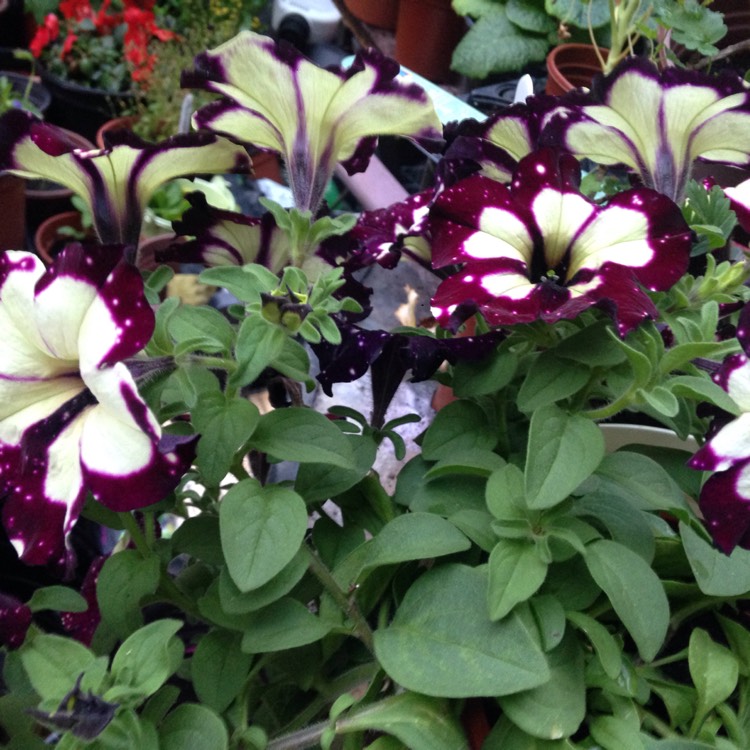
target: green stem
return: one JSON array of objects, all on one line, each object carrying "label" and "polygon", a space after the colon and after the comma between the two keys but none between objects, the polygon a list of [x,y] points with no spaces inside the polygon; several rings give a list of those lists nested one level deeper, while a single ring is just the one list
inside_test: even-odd
[{"label": "green stem", "polygon": [[346,616],[351,619],[354,625],[354,633],[368,649],[372,653],[374,653],[374,642],[373,633],[369,625],[359,609],[353,597],[349,597],[340,587],[327,567],[322,561],[315,551],[306,544],[302,546],[307,552],[310,570],[323,586],[326,591],[331,595],[335,602]]},{"label": "green stem", "polygon": [[237,364],[234,360],[221,357],[202,355],[191,353],[185,359],[185,361],[203,366],[209,369],[216,369],[225,371],[231,373],[237,369]]},{"label": "green stem", "polygon": [[133,542],[138,552],[145,558],[152,557],[152,552],[147,540],[136,519],[130,512],[120,512],[118,515],[123,524],[125,531]]},{"label": "green stem", "polygon": [[659,735],[664,738],[677,738],[680,736],[669,725],[650,712],[641,709],[640,713],[643,724],[652,729]]},{"label": "green stem", "polygon": [[318,746],[319,741],[323,734],[330,726],[330,722],[324,721],[305,728],[270,741],[267,746],[266,750],[302,750]]},{"label": "green stem", "polygon": [[599,420],[611,417],[622,411],[634,402],[633,395],[633,390],[630,389],[617,399],[609,404],[600,408],[582,412],[582,416],[586,417],[593,420]]}]

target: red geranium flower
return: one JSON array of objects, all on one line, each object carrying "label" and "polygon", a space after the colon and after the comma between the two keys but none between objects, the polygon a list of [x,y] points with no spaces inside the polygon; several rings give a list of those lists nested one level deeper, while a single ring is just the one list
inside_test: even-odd
[{"label": "red geranium flower", "polygon": [[29,48],[35,58],[40,57],[42,50],[59,36],[59,21],[57,17],[54,13],[50,13],[45,17],[43,25],[39,26],[31,42]]}]

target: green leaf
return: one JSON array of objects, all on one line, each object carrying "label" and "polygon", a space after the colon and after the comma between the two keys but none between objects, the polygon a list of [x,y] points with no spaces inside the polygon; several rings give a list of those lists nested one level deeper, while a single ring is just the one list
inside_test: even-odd
[{"label": "green leaf", "polygon": [[666,470],[658,463],[647,456],[625,450],[621,450],[605,456],[597,468],[591,481],[585,485],[585,492],[595,491],[599,494],[606,494],[617,498],[621,498],[635,507],[644,510],[656,510],[687,509],[687,505],[682,491]]},{"label": "green leaf", "polygon": [[575,415],[569,415],[554,406],[548,406],[538,410],[532,415],[529,438],[525,474],[525,488],[528,507],[534,509],[549,508],[561,502],[595,470],[604,456],[604,439],[597,425],[589,419]]},{"label": "green leaf", "polygon": [[227,750],[229,741],[226,727],[223,721],[208,707],[197,704],[185,703],[174,709],[166,718],[159,728],[159,750]]},{"label": "green leaf", "polygon": [[346,435],[346,439],[350,444],[357,469],[349,470],[327,463],[322,464],[304,463],[300,465],[295,481],[295,489],[304,499],[308,504],[326,500],[342,493],[354,486],[369,472],[375,460],[377,452],[377,443],[372,435]]},{"label": "green leaf", "polygon": [[452,55],[451,69],[473,78],[482,79],[493,73],[501,73],[520,70],[530,63],[543,61],[550,47],[546,38],[525,32],[509,21],[504,9],[501,5],[496,12],[481,18],[470,28],[456,47]]},{"label": "green leaf", "polygon": [[308,463],[330,464],[356,472],[357,466],[352,449],[346,436],[329,420],[323,415],[311,409],[302,407],[291,407],[273,411],[263,415],[252,437],[251,443],[254,448],[278,459]]},{"label": "green leaf", "polygon": [[596,29],[610,22],[610,7],[607,0],[590,0],[590,2],[581,2],[581,0],[545,0],[545,9],[549,15],[558,18],[567,25],[571,25],[581,29],[586,29],[590,27]]},{"label": "green leaf", "polygon": [[160,563],[157,557],[143,558],[140,553],[132,549],[126,549],[108,558],[105,562],[97,578],[96,591],[102,619],[120,638],[124,638],[143,625],[143,616],[141,612],[141,602],[143,598],[154,593],[158,587],[160,576]]},{"label": "green leaf", "polygon": [[657,575],[640,556],[617,542],[601,539],[588,544],[585,561],[591,575],[608,597],[615,611],[636,643],[641,657],[646,661],[652,660],[663,644],[669,623],[669,606],[663,586]]},{"label": "green leaf", "polygon": [[586,495],[576,501],[576,514],[598,522],[604,524],[613,539],[637,553],[649,564],[653,561],[655,550],[655,542],[654,533],[648,520],[649,516],[637,508],[617,497],[605,492],[595,492]]},{"label": "green leaf", "polygon": [[371,704],[340,719],[336,725],[336,734],[343,734],[373,730],[395,736],[411,750],[454,750],[465,747],[465,733],[445,702],[424,696],[411,693],[402,693]]},{"label": "green leaf", "polygon": [[477,362],[469,361],[459,361],[453,368],[452,388],[456,396],[461,398],[484,395],[497,392],[509,383],[515,374],[518,364],[518,358],[511,352],[505,350],[502,346],[497,350],[487,357]]},{"label": "green leaf", "polygon": [[242,650],[250,654],[272,652],[296,648],[318,641],[330,632],[332,624],[315,615],[299,601],[286,597],[251,615],[242,638]]},{"label": "green leaf", "polygon": [[[181,660],[183,649],[182,642],[174,636],[183,625],[182,621],[174,619],[163,619],[148,624],[131,634],[122,644],[116,653],[112,662],[112,674],[117,684],[104,695],[106,699],[117,700],[122,693],[116,689],[122,687],[129,688],[127,692],[146,697],[156,692],[176,670]],[[180,661],[174,664],[172,650],[176,645],[179,649]]]},{"label": "green leaf", "polygon": [[701,591],[708,596],[732,596],[745,595],[750,589],[750,551],[738,547],[728,556],[714,547],[687,524],[680,523],[679,531],[687,557]]},{"label": "green leaf", "polygon": [[376,567],[414,560],[434,558],[467,550],[471,545],[469,541],[453,524],[434,514],[417,512],[400,515],[386,524],[368,546],[365,567]]},{"label": "green leaf", "polygon": [[190,662],[191,675],[194,688],[200,701],[219,713],[223,712],[240,692],[248,675],[252,662],[252,657],[240,650],[242,636],[238,633],[218,630],[213,630],[200,639]]},{"label": "green leaf", "polygon": [[644,746],[638,728],[625,719],[615,716],[597,716],[592,719],[590,729],[592,738],[605,750],[619,750],[624,747],[630,750],[643,750]]},{"label": "green leaf", "polygon": [[202,476],[209,486],[218,486],[225,478],[234,462],[236,453],[250,437],[257,426],[260,416],[258,409],[252,402],[240,397],[226,398],[224,394],[218,393],[202,398],[192,411],[192,420],[196,429],[201,435],[197,447],[197,456]]},{"label": "green leaf", "polygon": [[717,614],[716,617],[720,624],[733,653],[738,659],[741,675],[746,676],[750,676],[750,632],[744,625],[740,623]]},{"label": "green leaf", "polygon": [[715,55],[718,51],[715,44],[727,34],[727,27],[720,12],[713,11],[696,0],[685,0],[681,3],[670,3],[660,2],[655,5],[659,20],[666,28],[671,30],[672,36],[675,43],[683,45],[690,50],[696,50],[702,55],[708,57]]},{"label": "green leaf", "polygon": [[537,594],[526,603],[538,629],[543,651],[547,653],[558,646],[564,637],[566,630],[566,614],[561,602],[556,596],[545,594]]},{"label": "green leaf", "polygon": [[740,410],[725,390],[710,380],[695,376],[679,376],[670,379],[669,386],[672,392],[677,396],[684,396],[697,401],[706,401],[731,414],[738,415]]},{"label": "green leaf", "polygon": [[491,451],[496,445],[498,436],[496,430],[489,422],[486,414],[482,408],[471,401],[458,400],[449,404],[438,412],[424,435],[422,443],[422,457],[429,461],[436,461],[450,457],[459,452],[463,453],[479,450]]},{"label": "green leaf", "polygon": [[487,573],[481,570],[451,563],[426,572],[408,590],[390,626],[375,632],[375,653],[383,668],[398,683],[409,690],[440,697],[498,696],[532,688],[547,681],[550,675],[546,661],[535,639],[515,613],[500,622],[494,622],[480,613],[486,612]]},{"label": "green leaf", "polygon": [[618,678],[622,669],[622,655],[621,650],[616,641],[604,625],[588,615],[581,612],[570,611],[566,613],[567,619],[578,629],[584,633],[591,643],[607,676],[614,680]]},{"label": "green leaf", "polygon": [[557,357],[572,360],[593,367],[601,367],[612,368],[625,360],[626,356],[620,347],[613,346],[610,331],[612,323],[605,321],[600,321],[589,325],[560,342],[553,351]]},{"label": "green leaf", "polygon": [[230,375],[229,384],[236,388],[248,385],[256,381],[263,371],[284,351],[287,335],[281,328],[269,322],[260,315],[250,315],[244,319],[240,327],[235,348],[235,354],[237,361],[237,370]]},{"label": "green leaf", "polygon": [[529,0],[508,0],[505,7],[508,19],[517,26],[525,30],[547,35],[555,32],[558,26],[557,22],[546,13],[544,9],[543,4]]},{"label": "green leaf", "polygon": [[205,269],[200,275],[199,280],[203,283],[225,288],[241,301],[252,302],[258,300],[261,292],[270,292],[278,286],[278,276],[264,267],[257,264],[250,264],[238,267],[228,266]]},{"label": "green leaf", "polygon": [[309,564],[309,559],[305,550],[300,549],[290,563],[267,583],[257,589],[244,593],[237,588],[226,569],[221,570],[219,581],[219,594],[222,607],[227,614],[238,615],[256,611],[265,607],[289,593],[305,574]]},{"label": "green leaf", "polygon": [[483,750],[570,750],[572,745],[566,740],[546,740],[531,736],[518,727],[507,718],[501,716],[481,746]]},{"label": "green leaf", "polygon": [[530,413],[539,408],[555,403],[576,393],[587,383],[590,376],[590,371],[588,367],[570,360],[558,358],[551,352],[544,352],[534,360],[519,391],[516,401],[519,409],[524,412]]},{"label": "green leaf", "polygon": [[520,468],[512,464],[508,464],[493,473],[488,480],[486,488],[486,497],[487,507],[495,518],[500,521],[526,521],[528,517],[525,500],[524,475]]},{"label": "green leaf", "polygon": [[501,620],[519,603],[525,601],[537,591],[544,581],[547,571],[547,564],[540,558],[535,543],[525,540],[501,539],[490,554],[488,569],[489,573],[488,596],[489,612],[491,620]]},{"label": "green leaf", "polygon": [[477,449],[464,453],[454,454],[437,462],[425,475],[426,480],[452,475],[469,475],[483,477],[488,477],[494,471],[501,468],[505,465],[505,460],[494,452]]},{"label": "green leaf", "polygon": [[551,677],[547,682],[530,690],[499,698],[502,710],[515,724],[532,736],[553,740],[568,737],[578,730],[586,714],[586,691],[583,654],[575,636],[566,635],[559,646],[548,654]]},{"label": "green leaf", "polygon": [[177,343],[179,351],[194,350],[199,349],[203,351],[217,353],[230,351],[234,342],[234,330],[226,318],[216,309],[205,306],[201,307],[186,305],[182,305],[170,317],[168,323],[168,331]]},{"label": "green leaf", "polygon": [[692,727],[699,727],[711,710],[730,696],[737,685],[739,673],[739,665],[737,659],[730,650],[714,642],[706,631],[700,628],[696,628],[691,631],[688,649],[688,663],[690,674],[698,694],[698,700]]},{"label": "green leaf", "polygon": [[656,386],[650,389],[639,389],[636,394],[645,401],[654,411],[667,417],[673,417],[677,415],[679,411],[679,403],[677,399],[669,389],[663,386]]},{"label": "green leaf", "polygon": [[[58,702],[71,691],[79,675],[85,672],[95,664],[97,659],[93,652],[80,643],[69,638],[51,634],[36,634],[32,639],[27,638],[19,652],[22,664],[31,684],[42,700]],[[84,688],[92,689],[92,686],[84,681]]]},{"label": "green leaf", "polygon": [[171,381],[177,385],[183,400],[187,406],[192,409],[200,404],[202,400],[214,394],[219,394],[222,389],[216,375],[203,367],[193,363],[180,363],[179,368],[171,376]]},{"label": "green leaf", "polygon": [[222,500],[219,512],[221,542],[229,573],[240,591],[245,592],[258,588],[272,579],[291,561],[299,549],[307,529],[307,512],[304,502],[297,493],[287,488],[275,485],[263,487],[255,480],[246,479],[234,486]]},{"label": "green leaf", "polygon": [[222,551],[218,516],[203,513],[184,520],[182,524],[177,528],[172,537],[173,550],[175,554],[185,553],[210,565],[224,565],[224,556]]},{"label": "green leaf", "polygon": [[422,511],[448,516],[463,510],[485,510],[484,494],[486,481],[482,478],[468,475],[464,476],[449,475],[428,481],[425,480],[425,475],[430,465],[418,454],[402,468],[398,475],[394,503],[408,507],[415,512]]},{"label": "green leaf", "polygon": [[36,589],[27,604],[33,613],[45,610],[51,610],[61,612],[85,612],[88,608],[88,603],[82,595],[73,589],[63,586],[49,586],[42,588]]}]

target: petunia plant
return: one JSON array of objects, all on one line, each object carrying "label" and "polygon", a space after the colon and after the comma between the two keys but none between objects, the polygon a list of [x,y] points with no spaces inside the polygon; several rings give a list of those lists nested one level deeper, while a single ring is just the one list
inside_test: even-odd
[{"label": "petunia plant", "polygon": [[[148,146],[123,133],[102,150],[82,154],[67,147],[57,131],[17,112],[0,118],[0,165],[25,177],[47,175],[76,189],[92,210],[99,241],[68,244],[48,266],[21,248],[0,255],[0,503],[8,572],[0,589],[0,632],[3,654],[0,736],[13,748],[193,750],[352,750],[697,749],[750,747],[748,597],[750,590],[749,269],[731,205],[745,223],[746,185],[733,191],[686,181],[697,156],[741,163],[746,101],[741,80],[657,72],[627,61],[597,85],[605,98],[533,99],[489,120],[440,126],[427,94],[397,79],[395,63],[365,50],[348,70],[321,70],[291,49],[249,32],[198,56],[183,80],[226,97],[194,115],[199,132]],[[143,206],[154,186],[179,174],[247,169],[247,146],[277,151],[284,159],[297,207],[288,210],[266,200],[262,217],[215,209],[194,193],[163,258],[172,266],[140,271],[135,252]],[[321,198],[336,163],[361,169],[383,133],[443,144],[433,185],[397,204],[354,216],[337,215]],[[403,310],[403,326],[375,326],[372,289],[404,262],[432,275],[429,293]],[[627,166],[640,179],[607,195],[582,192],[583,157]],[[200,282],[222,291],[211,304],[188,305],[168,293],[180,263],[201,264]],[[645,90],[664,117],[637,117],[634,106]],[[415,398],[426,389],[435,408]]]}]

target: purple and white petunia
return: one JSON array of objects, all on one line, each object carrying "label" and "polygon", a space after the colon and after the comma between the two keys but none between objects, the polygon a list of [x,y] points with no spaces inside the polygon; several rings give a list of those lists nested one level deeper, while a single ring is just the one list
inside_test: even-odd
[{"label": "purple and white petunia", "polygon": [[750,232],[750,180],[746,180],[735,186],[724,188],[724,192],[729,199],[731,209],[735,212],[739,224],[745,232]]},{"label": "purple and white petunia", "polygon": [[28,564],[65,563],[67,539],[89,490],[94,499],[116,511],[127,511],[161,501],[176,485],[193,456],[193,441],[162,435],[161,428],[141,396],[124,360],[135,356],[149,340],[154,329],[154,313],[146,301],[139,272],[109,246],[68,244],[48,270],[34,254],[11,250],[0,256],[0,448],[0,495],[4,497],[1,516],[10,540],[22,560]]},{"label": "purple and white petunia", "polygon": [[588,101],[564,107],[544,135],[545,143],[558,143],[574,154],[604,165],[623,164],[634,170],[645,184],[681,203],[693,164],[696,159],[742,166],[750,164],[750,90],[740,77],[729,72],[714,76],[674,67],[660,71],[648,60],[632,57],[621,62],[611,75],[594,79]]},{"label": "purple and white petunia", "polygon": [[11,110],[0,118],[0,171],[7,170],[24,178],[52,180],[67,187],[83,199],[92,214],[94,227],[101,243],[137,246],[144,210],[155,189],[166,182],[179,176],[206,173],[249,172],[250,160],[244,147],[211,133],[194,133],[174,136],[156,144],[151,144],[124,130],[110,133],[108,148],[84,152],[68,139],[65,131],[44,122],[23,110]]},{"label": "purple and white petunia", "polygon": [[209,267],[255,263],[263,265],[276,274],[291,262],[292,247],[289,235],[278,227],[272,214],[268,212],[259,218],[249,217],[239,213],[213,207],[208,203],[204,194],[200,192],[193,192],[185,197],[192,206],[184,212],[181,219],[173,223],[174,231],[181,236],[189,236],[193,238],[181,244],[175,245],[156,256],[159,261],[178,261],[203,264]]},{"label": "purple and white petunia", "polygon": [[738,545],[750,550],[750,305],[746,305],[740,315],[736,336],[744,352],[728,356],[721,367],[713,376],[713,380],[725,390],[738,407],[739,413],[733,420],[715,420],[708,440],[690,460],[688,465],[697,470],[717,472],[706,481],[701,491],[699,505],[709,531],[717,546],[728,554]]},{"label": "purple and white petunia", "polygon": [[440,324],[448,326],[455,309],[472,302],[492,325],[508,325],[541,319],[548,322],[572,318],[593,305],[604,308],[614,319],[621,336],[657,312],[642,286],[654,292],[670,288],[687,269],[691,240],[690,231],[677,206],[662,194],[642,187],[618,194],[603,208],[579,193],[580,168],[576,158],[545,148],[522,159],[510,186],[482,176],[471,176],[441,193],[432,207],[430,220],[433,266],[440,268],[460,263],[461,269],[441,284],[432,301],[433,313]]},{"label": "purple and white petunia", "polygon": [[529,97],[525,102],[514,104],[481,122],[471,119],[447,125],[443,133],[448,145],[437,171],[438,180],[444,185],[451,185],[458,179],[473,173],[478,173],[502,182],[509,182],[519,161],[539,147],[541,135],[553,111],[558,109],[557,97],[545,96]]},{"label": "purple and white petunia", "polygon": [[181,86],[206,89],[228,98],[209,104],[193,116],[197,127],[224,133],[260,148],[281,153],[287,166],[289,183],[298,209],[317,211],[336,163],[341,162],[350,175],[365,170],[380,135],[396,135],[431,141],[441,139],[441,125],[431,101],[421,87],[398,80],[399,64],[374,50],[361,51],[347,70],[327,70],[317,66],[289,45],[246,31],[213,50],[197,55],[194,70],[183,73]]}]

